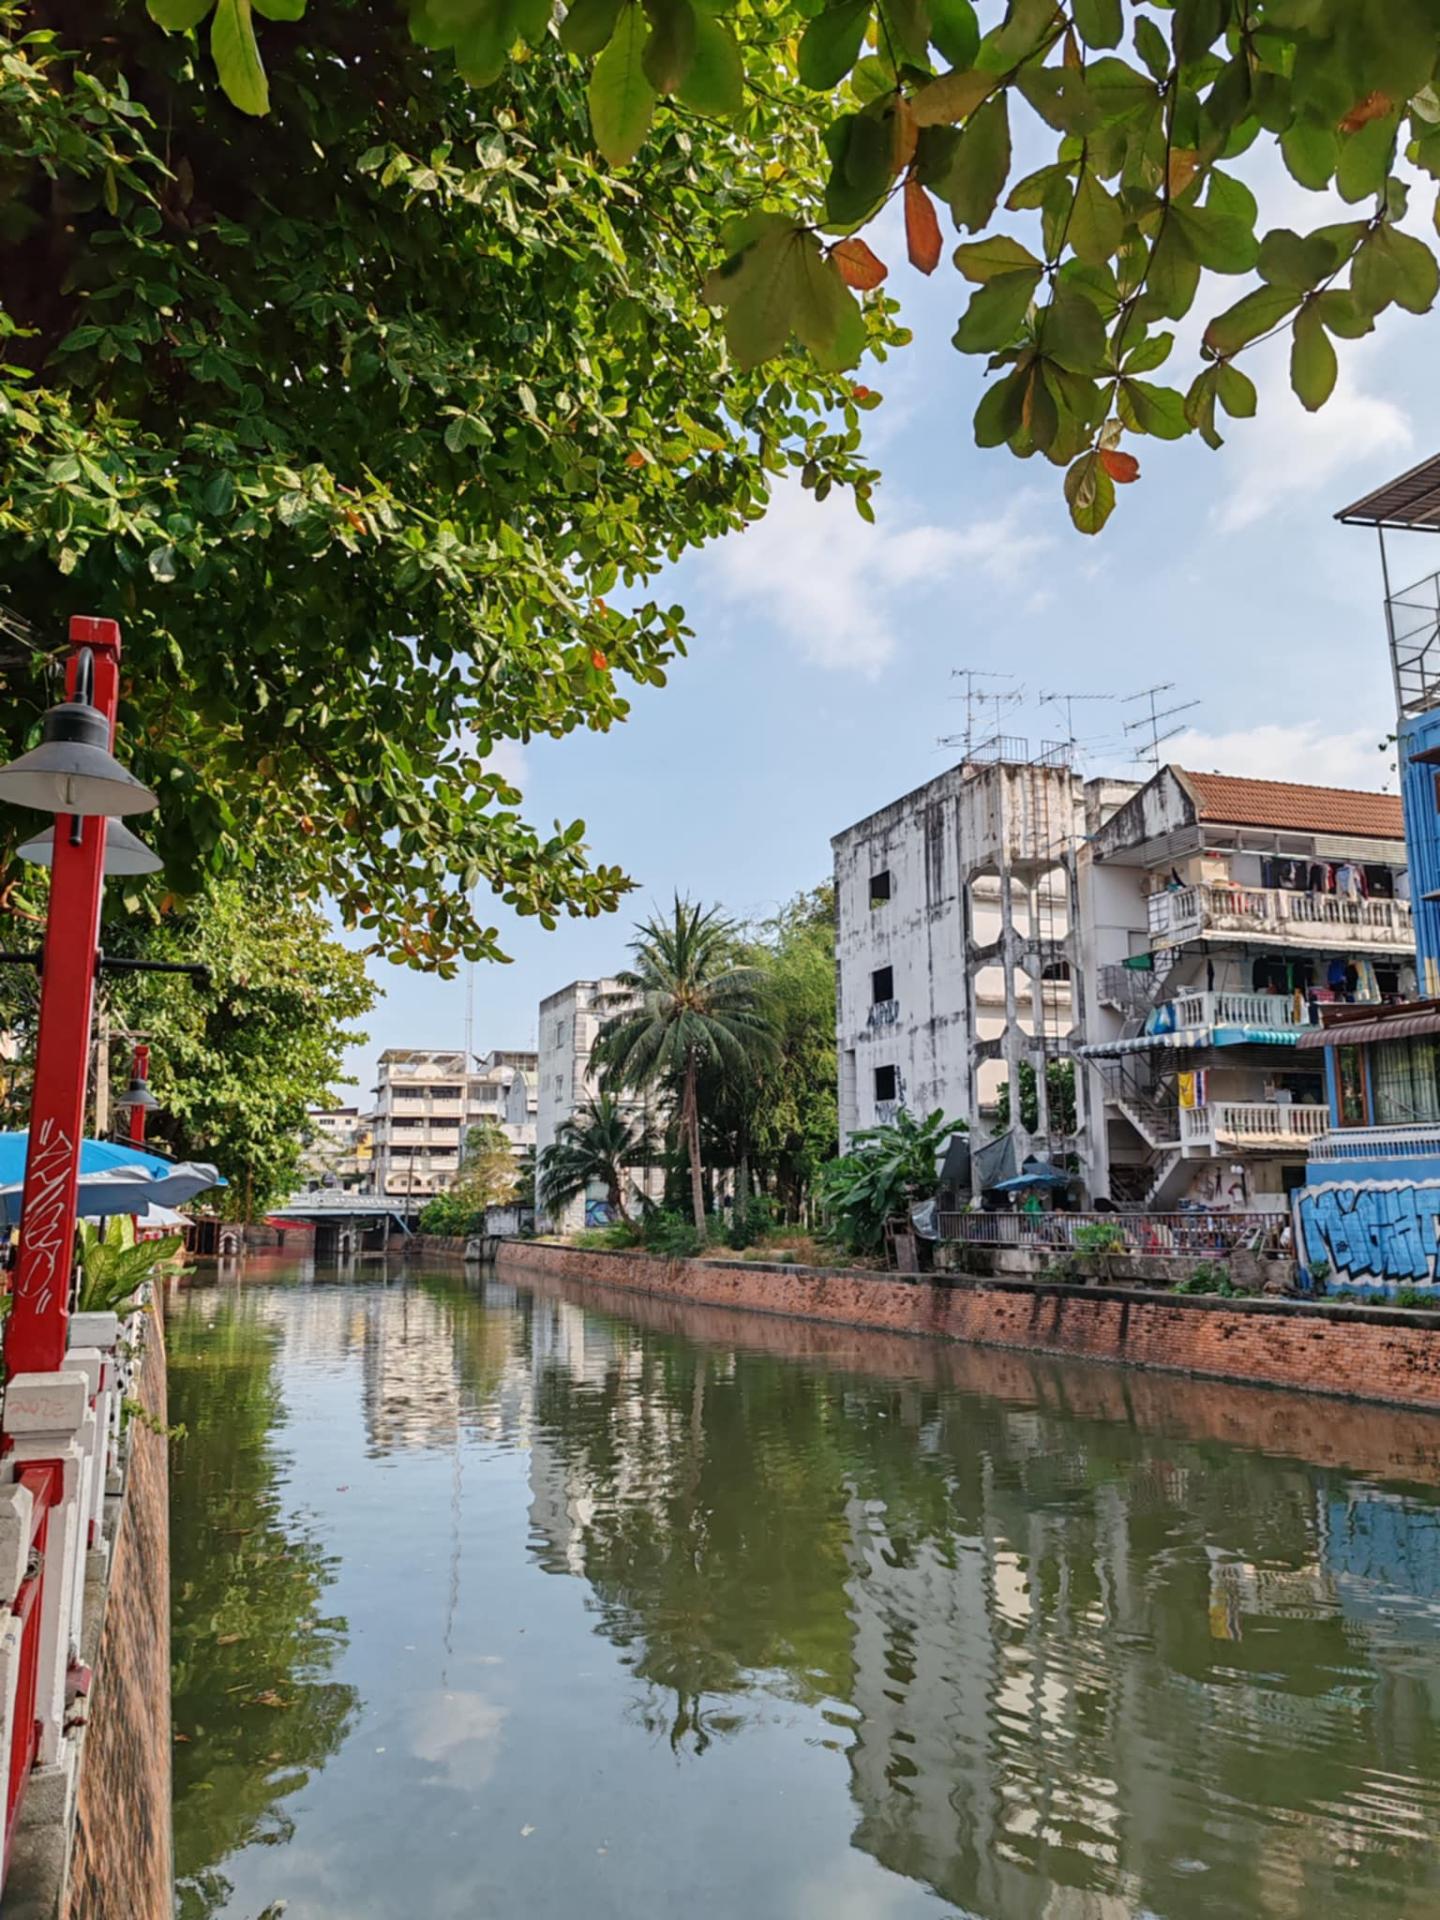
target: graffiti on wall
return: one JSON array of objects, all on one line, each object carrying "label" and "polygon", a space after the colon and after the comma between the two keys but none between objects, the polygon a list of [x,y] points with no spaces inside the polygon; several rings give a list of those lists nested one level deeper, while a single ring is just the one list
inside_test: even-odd
[{"label": "graffiti on wall", "polygon": [[1336,1275],[1359,1280],[1425,1282],[1435,1281],[1440,1250],[1440,1182],[1338,1182],[1300,1189],[1295,1196],[1296,1247],[1309,1267],[1327,1261]]}]

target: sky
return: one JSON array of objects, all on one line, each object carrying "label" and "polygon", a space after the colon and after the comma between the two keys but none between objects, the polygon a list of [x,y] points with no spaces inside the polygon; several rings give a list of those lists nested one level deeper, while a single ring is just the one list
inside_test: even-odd
[{"label": "sky", "polygon": [[[1335,510],[1440,449],[1440,384],[1432,377],[1438,320],[1389,309],[1369,338],[1339,344],[1341,378],[1328,405],[1310,416],[1287,389],[1284,338],[1246,357],[1261,396],[1256,419],[1224,423],[1225,447],[1129,440],[1143,470],[1097,538],[1072,530],[1055,467],[974,446],[971,422],[984,367],[948,344],[968,290],[945,258],[929,283],[903,264],[903,244],[883,228],[874,238],[916,340],[881,367],[868,360],[856,376],[886,397],[865,420],[866,445],[883,474],[872,528],[838,492],[820,506],[796,487],[781,487],[765,520],[685,558],[652,590],[684,604],[695,638],[664,689],[634,688],[630,721],[608,734],[504,746],[504,765],[537,825],[583,818],[593,858],[622,865],[637,887],[615,916],[543,930],[492,907],[511,965],[484,965],[448,984],[372,960],[381,998],[346,1063],[364,1102],[381,1048],[463,1046],[470,1003],[475,1050],[535,1045],[538,1001],[573,979],[599,976],[623,966],[634,921],[679,891],[752,919],[828,877],[831,836],[955,763],[942,739],[965,732],[962,669],[976,671],[975,691],[1021,696],[976,716],[976,738],[998,730],[1039,744],[1072,735],[1056,693],[1078,696],[1070,710],[1087,772],[1137,776],[1139,691],[1170,682],[1157,705],[1182,707],[1161,757],[1199,769],[1395,791],[1391,758],[1376,747],[1394,725],[1376,536],[1334,523]],[[1261,169],[1262,224],[1312,228],[1345,212]],[[1389,546],[1396,587],[1440,569],[1440,543],[1401,534]],[[1183,329],[1169,364],[1152,378],[1188,386],[1199,325]],[[1236,276],[1202,286],[1197,316],[1221,311],[1252,283]],[[1431,182],[1405,224],[1430,233]]]}]

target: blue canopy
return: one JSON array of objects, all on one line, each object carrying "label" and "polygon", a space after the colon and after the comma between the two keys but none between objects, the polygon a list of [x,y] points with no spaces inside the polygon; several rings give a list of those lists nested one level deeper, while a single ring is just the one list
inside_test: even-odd
[{"label": "blue canopy", "polygon": [[[178,1163],[127,1143],[87,1139],[82,1142],[77,1211],[82,1218],[102,1218],[116,1214],[144,1215],[153,1206],[172,1206],[183,1203],[211,1187],[226,1184],[213,1166],[202,1163]],[[28,1132],[0,1133],[0,1228],[17,1224],[21,1215]]]},{"label": "blue canopy", "polygon": [[[82,1141],[80,1171],[82,1175],[107,1172],[118,1167],[143,1166],[149,1174],[159,1176],[171,1172],[175,1164],[172,1160],[128,1143],[87,1138]],[[28,1147],[28,1129],[15,1132],[0,1132],[0,1188],[23,1181]]]},{"label": "blue canopy", "polygon": [[1019,1175],[997,1183],[992,1191],[1000,1192],[1039,1187],[1063,1188],[1069,1185],[1074,1176],[1052,1166],[1039,1164],[1027,1168]]}]

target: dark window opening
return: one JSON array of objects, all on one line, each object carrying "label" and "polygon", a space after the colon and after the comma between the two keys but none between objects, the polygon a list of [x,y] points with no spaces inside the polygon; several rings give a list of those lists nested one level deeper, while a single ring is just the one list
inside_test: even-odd
[{"label": "dark window opening", "polygon": [[889,870],[883,870],[871,875],[869,886],[869,897],[872,908],[888,901],[891,897],[891,876]]},{"label": "dark window opening", "polygon": [[874,1097],[877,1102],[894,1102],[898,1096],[898,1073],[895,1065],[879,1066],[874,1069]]},{"label": "dark window opening", "polygon": [[1069,981],[1071,977],[1070,963],[1064,959],[1045,963],[1041,970],[1043,979],[1054,981]]},{"label": "dark window opening", "polygon": [[894,978],[893,967],[888,965],[872,971],[872,1005],[894,1000]]}]

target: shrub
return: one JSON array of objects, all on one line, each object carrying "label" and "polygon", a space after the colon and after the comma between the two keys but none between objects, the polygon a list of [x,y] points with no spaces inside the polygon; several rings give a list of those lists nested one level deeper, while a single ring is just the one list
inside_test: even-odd
[{"label": "shrub", "polygon": [[620,1250],[638,1247],[642,1242],[641,1230],[633,1223],[616,1221],[602,1226],[579,1230],[570,1237],[570,1245],[583,1250]]},{"label": "shrub", "polygon": [[1208,1262],[1200,1262],[1186,1279],[1178,1283],[1173,1290],[1178,1293],[1191,1295],[1210,1294],[1222,1297],[1234,1297],[1244,1291],[1234,1286],[1224,1268]]},{"label": "shrub", "polygon": [[642,1242],[647,1251],[673,1257],[692,1257],[704,1251],[706,1244],[691,1221],[678,1213],[666,1210],[657,1210],[646,1214],[641,1229]]}]

